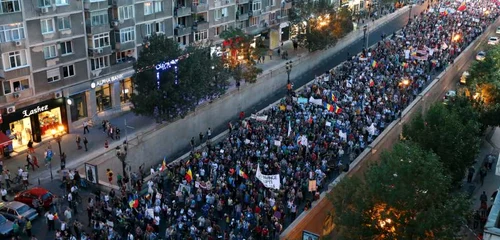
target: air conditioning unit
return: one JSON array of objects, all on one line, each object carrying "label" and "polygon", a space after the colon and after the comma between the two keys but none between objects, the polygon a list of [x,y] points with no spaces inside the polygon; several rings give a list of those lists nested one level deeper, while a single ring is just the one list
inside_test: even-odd
[{"label": "air conditioning unit", "polygon": [[117,20],[113,21],[111,22],[113,23],[111,23],[113,27],[117,27],[119,23],[119,21],[115,21]]},{"label": "air conditioning unit", "polygon": [[22,42],[20,41],[15,41],[15,45],[18,46],[22,46]]},{"label": "air conditioning unit", "polygon": [[97,49],[98,54],[99,53],[103,53],[103,49],[101,48],[99,49]]},{"label": "air conditioning unit", "polygon": [[41,8],[40,11],[41,13],[45,14],[49,12],[49,11],[48,7],[43,7],[45,8]]},{"label": "air conditioning unit", "polygon": [[62,91],[58,91],[54,93],[54,96],[56,99],[64,97],[63,96],[63,95]]},{"label": "air conditioning unit", "polygon": [[15,112],[16,110],[15,106],[9,106],[11,107],[7,107],[7,114],[10,114]]},{"label": "air conditioning unit", "polygon": [[20,96],[20,94],[19,93],[15,93],[13,94],[14,98],[19,98]]}]

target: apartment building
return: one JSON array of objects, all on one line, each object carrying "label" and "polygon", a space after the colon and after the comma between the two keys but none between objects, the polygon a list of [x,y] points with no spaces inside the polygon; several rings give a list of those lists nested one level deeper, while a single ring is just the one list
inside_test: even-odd
[{"label": "apartment building", "polygon": [[[73,0],[0,0],[0,79],[3,83],[0,95],[1,123],[0,146],[16,149],[25,145],[30,141],[39,142],[46,138],[52,138],[52,130],[62,125],[70,132],[81,125],[86,119],[93,118],[98,114],[120,111],[128,104],[133,88],[131,77],[134,73],[133,65],[147,38],[153,34],[163,34],[174,39],[182,46],[202,41],[218,44],[223,42],[219,35],[229,27],[238,27],[253,35],[267,39],[271,48],[277,47],[280,41],[289,39],[287,13],[292,4],[283,0]],[[12,144],[2,143],[2,136],[12,139]]]}]

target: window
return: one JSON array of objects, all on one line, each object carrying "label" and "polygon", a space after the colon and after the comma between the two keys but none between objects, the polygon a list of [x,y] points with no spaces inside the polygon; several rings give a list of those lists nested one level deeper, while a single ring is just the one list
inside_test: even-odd
[{"label": "window", "polygon": [[46,34],[53,33],[54,31],[54,19],[50,18],[46,19],[41,19],[41,28],[42,34]]},{"label": "window", "polygon": [[98,26],[106,24],[108,24],[108,14],[107,10],[103,11],[93,12],[91,14],[91,25],[94,26]]},{"label": "window", "polygon": [[107,0],[90,0],[90,2],[100,2],[105,1]]},{"label": "window", "polygon": [[0,26],[0,42],[7,42],[20,40],[25,38],[24,29],[23,23],[11,23],[13,24],[4,25]]},{"label": "window", "polygon": [[251,17],[249,21],[249,25],[250,27],[253,26],[257,25],[259,21],[259,17]]},{"label": "window", "polygon": [[154,4],[154,11],[155,13],[162,12],[163,12],[163,8],[164,4],[163,1],[155,1]]},{"label": "window", "polygon": [[204,30],[204,31],[195,32],[194,35],[195,41],[199,41],[208,39],[208,30]]},{"label": "window", "polygon": [[44,54],[44,58],[47,59],[55,58],[57,55],[56,49],[56,45],[52,45],[48,46],[45,46],[43,49]]},{"label": "window", "polygon": [[275,4],[275,0],[270,0],[270,6],[274,6],[273,7],[277,4]]},{"label": "window", "polygon": [[54,68],[56,69],[51,69],[47,71],[47,80],[49,83],[57,81],[61,80],[60,79],[60,73],[59,68]]},{"label": "window", "polygon": [[72,41],[68,41],[60,43],[61,53],[62,55],[66,55],[71,54],[73,53],[72,46]]},{"label": "window", "polygon": [[68,16],[64,17],[59,17],[58,20],[58,29],[61,30],[66,30],[71,28],[70,19],[70,17]]},{"label": "window", "polygon": [[68,78],[74,76],[75,76],[75,69],[74,65],[69,65],[67,66],[63,66],[63,76],[64,78]]},{"label": "window", "polygon": [[119,7],[118,10],[119,20],[125,20],[134,18],[134,10],[133,5],[129,5],[131,6],[127,6]]},{"label": "window", "polygon": [[227,8],[219,8],[221,9],[216,9],[214,15],[215,20],[219,20],[221,18],[227,17],[228,15],[228,13]]},{"label": "window", "polygon": [[110,45],[109,37],[109,33],[104,33],[100,34],[97,34],[93,36],[93,40],[94,46],[92,47],[97,48],[101,48],[106,47]]},{"label": "window", "polygon": [[124,43],[136,40],[135,39],[135,27],[130,27],[128,28],[120,29],[119,36],[120,42],[123,43]]},{"label": "window", "polygon": [[42,8],[46,8],[51,6],[51,1],[49,0],[39,0],[39,6]]},{"label": "window", "polygon": [[2,58],[3,60],[3,67],[4,65],[5,70],[10,70],[22,67],[28,66],[26,55],[26,51],[24,50],[18,50],[20,51],[16,51],[5,53],[4,53]]},{"label": "window", "polygon": [[227,25],[222,25],[217,27],[216,26],[215,32],[215,36],[217,36],[221,34],[223,32],[227,30]]},{"label": "window", "polygon": [[3,82],[3,87],[4,95],[10,94],[14,92],[19,92],[29,88],[29,80],[27,79],[21,79],[23,80],[4,81]]},{"label": "window", "polygon": [[153,34],[164,34],[165,30],[165,23],[163,22],[156,22],[154,23],[146,24],[146,34],[147,36],[151,36]]},{"label": "window", "polygon": [[260,0],[257,0],[253,2],[252,5],[252,11],[256,11],[261,10],[262,4]]},{"label": "window", "polygon": [[106,68],[109,66],[109,56],[101,56],[103,57],[93,58],[91,60],[91,69],[92,71],[101,69]]},{"label": "window", "polygon": [[126,50],[128,51],[117,52],[116,54],[116,58],[118,63],[125,62],[129,61],[133,59],[134,51],[132,50]]},{"label": "window", "polygon": [[69,4],[69,0],[55,0],[55,5],[58,6],[67,5]]},{"label": "window", "polygon": [[144,15],[148,15],[153,14],[154,9],[153,4],[152,2],[145,2],[144,5]]},{"label": "window", "polygon": [[0,14],[7,13],[19,12],[21,10],[20,5],[20,0],[0,0]]}]

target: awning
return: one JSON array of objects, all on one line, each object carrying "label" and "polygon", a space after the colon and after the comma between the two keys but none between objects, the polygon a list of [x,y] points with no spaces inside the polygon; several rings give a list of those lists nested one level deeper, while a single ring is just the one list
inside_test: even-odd
[{"label": "awning", "polygon": [[12,140],[2,132],[0,130],[0,147],[2,147],[2,148],[7,146],[12,143]]}]

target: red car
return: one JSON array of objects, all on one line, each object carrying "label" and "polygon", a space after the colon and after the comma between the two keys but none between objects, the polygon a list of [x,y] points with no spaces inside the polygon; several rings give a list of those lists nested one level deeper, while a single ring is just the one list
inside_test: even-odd
[{"label": "red car", "polygon": [[15,196],[14,200],[17,201],[24,203],[30,206],[31,207],[33,207],[33,200],[35,199],[39,199],[43,203],[43,207],[48,208],[52,203],[54,196],[51,192],[43,188],[37,187],[31,189],[23,191],[19,193]]}]

